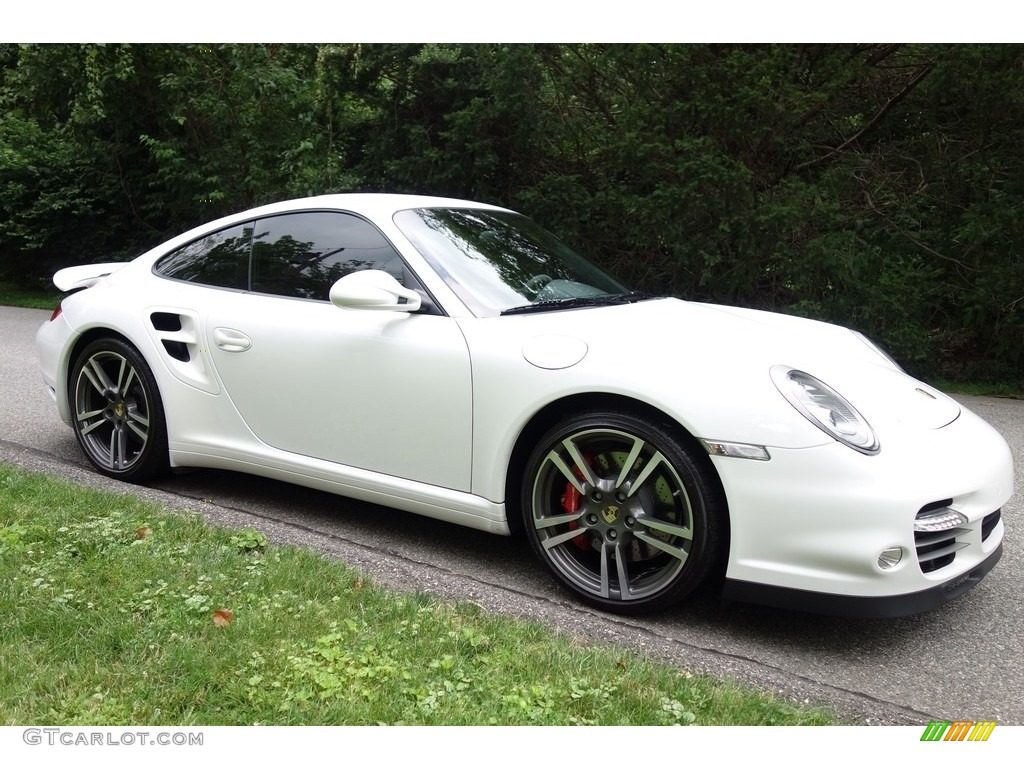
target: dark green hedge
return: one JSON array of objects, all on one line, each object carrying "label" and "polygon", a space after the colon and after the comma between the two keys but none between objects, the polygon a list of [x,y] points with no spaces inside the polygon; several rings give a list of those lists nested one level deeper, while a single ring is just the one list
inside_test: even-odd
[{"label": "dark green hedge", "polygon": [[926,377],[1024,382],[1024,230],[1019,216],[1024,194],[1024,48],[1018,46],[868,45],[678,46],[652,45],[298,45],[0,46],[0,278],[33,282],[66,264],[128,257],[184,228],[258,203],[328,191],[377,190],[446,194],[504,204],[529,214],[638,287],[700,300],[720,301],[807,315],[857,327],[880,341],[912,371]]}]

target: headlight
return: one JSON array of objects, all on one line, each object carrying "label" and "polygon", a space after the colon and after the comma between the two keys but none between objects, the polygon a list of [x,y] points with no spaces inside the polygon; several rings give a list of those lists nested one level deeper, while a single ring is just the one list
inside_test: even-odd
[{"label": "headlight", "polygon": [[876,435],[866,420],[848,401],[827,385],[805,372],[779,365],[771,369],[772,379],[782,395],[803,415],[813,424],[838,441],[862,453],[875,455],[880,448]]}]

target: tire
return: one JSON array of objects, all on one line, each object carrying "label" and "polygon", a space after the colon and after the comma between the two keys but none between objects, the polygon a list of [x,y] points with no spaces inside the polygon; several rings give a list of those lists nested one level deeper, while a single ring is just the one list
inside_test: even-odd
[{"label": "tire", "polygon": [[129,482],[141,482],[166,472],[168,468],[168,453],[165,417],[156,381],[150,369],[136,349],[119,339],[105,338],[93,342],[84,348],[75,361],[69,378],[70,402],[74,430],[79,443],[91,464],[102,474]]},{"label": "tire", "polygon": [[672,428],[621,411],[566,417],[543,436],[525,464],[521,498],[524,528],[534,551],[558,581],[583,601],[607,611],[628,614],[652,612],[677,603],[699,587],[722,556],[722,533],[726,511],[716,474],[705,457],[676,437]]}]

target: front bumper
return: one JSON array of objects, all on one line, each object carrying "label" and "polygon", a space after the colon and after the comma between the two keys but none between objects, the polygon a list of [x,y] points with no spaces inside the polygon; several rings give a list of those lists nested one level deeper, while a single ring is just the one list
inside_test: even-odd
[{"label": "front bumper", "polygon": [[[731,539],[724,597],[821,613],[864,616],[899,616],[929,610],[969,590],[995,565],[1001,555],[1004,525],[998,512],[1012,494],[1013,468],[1009,448],[998,432],[966,409],[956,421],[938,430],[893,430],[881,436],[882,452],[868,457],[836,443],[800,450],[770,449],[771,461],[759,462],[713,456],[730,506]],[[915,518],[938,506],[960,513],[966,521],[952,530],[939,545],[950,553],[937,561],[928,561],[936,545],[914,530]],[[899,548],[901,561],[893,567],[880,562],[881,552]]]},{"label": "front bumper", "polygon": [[913,615],[937,608],[974,587],[995,566],[1002,554],[1002,542],[981,563],[964,574],[953,577],[948,581],[914,593],[877,597],[866,597],[830,594],[726,579],[722,594],[723,599],[732,600],[825,615],[866,618],[893,618]]}]

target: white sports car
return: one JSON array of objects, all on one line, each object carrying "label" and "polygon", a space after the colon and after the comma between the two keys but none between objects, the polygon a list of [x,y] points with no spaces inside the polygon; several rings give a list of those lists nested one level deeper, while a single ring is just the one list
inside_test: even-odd
[{"label": "white sports car", "polygon": [[664,608],[706,583],[723,586],[724,597],[817,612],[894,617],[933,608],[972,587],[1000,558],[1004,528],[999,509],[1012,495],[1011,454],[1000,434],[956,402],[908,375],[865,337],[848,329],[782,315],[647,296],[627,289],[529,220],[503,208],[458,200],[400,195],[332,195],[269,205],[202,225],[126,263],[93,264],[60,270],[53,282],[68,294],[36,335],[44,381],[95,469],[114,478],[140,482],[172,467],[213,467],[258,474],[502,534],[522,530],[551,574],[577,597],[602,609],[627,613]]}]

